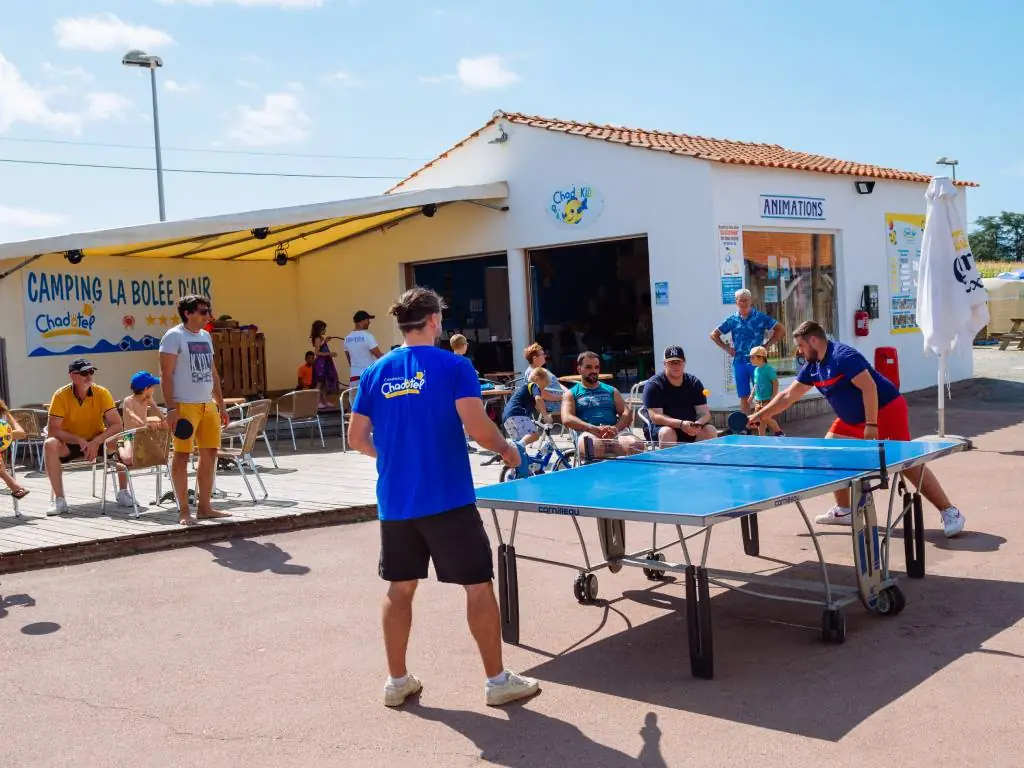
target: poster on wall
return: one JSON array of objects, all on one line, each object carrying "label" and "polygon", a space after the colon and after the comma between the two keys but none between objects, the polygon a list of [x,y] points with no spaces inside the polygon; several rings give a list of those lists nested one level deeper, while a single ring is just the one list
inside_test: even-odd
[{"label": "poster on wall", "polygon": [[742,246],[742,235],[740,225],[718,225],[718,251],[722,298],[722,305],[734,304],[735,300],[735,292],[743,287],[744,264]]},{"label": "poster on wall", "polygon": [[26,342],[29,357],[92,355],[101,353],[156,350],[163,332],[180,322],[175,304],[182,295],[197,294],[212,298],[212,280],[206,275],[171,276],[161,273],[156,276],[131,276],[121,273],[84,271],[77,268],[70,268],[66,271],[22,270]]},{"label": "poster on wall", "polygon": [[658,305],[669,305],[669,283],[665,281],[654,282],[655,302]]},{"label": "poster on wall", "polygon": [[550,214],[558,224],[572,228],[582,228],[598,218],[603,210],[604,202],[603,197],[598,189],[594,186],[582,184],[571,184],[558,187],[552,192],[548,205],[548,209]]},{"label": "poster on wall", "polygon": [[925,215],[913,214],[887,213],[885,217],[886,223],[886,243],[890,282],[890,334],[896,334],[918,332],[916,300]]}]

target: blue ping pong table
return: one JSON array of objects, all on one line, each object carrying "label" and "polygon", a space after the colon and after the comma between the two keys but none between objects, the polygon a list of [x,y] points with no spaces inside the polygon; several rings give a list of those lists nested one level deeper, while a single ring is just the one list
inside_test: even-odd
[{"label": "blue ping pong table", "polygon": [[[670,572],[684,572],[691,673],[704,679],[714,677],[709,584],[774,599],[822,607],[822,638],[827,642],[842,642],[847,634],[843,607],[859,601],[872,613],[892,616],[902,611],[906,600],[889,569],[889,544],[894,528],[902,523],[908,577],[924,577],[924,538],[921,496],[905,484],[903,472],[963,449],[962,442],[941,440],[908,442],[757,437],[733,435],[703,442],[650,451],[480,488],[477,492],[478,507],[491,509],[499,543],[497,548],[499,595],[504,642],[519,643],[518,559],[575,569],[574,595],[581,604],[597,600],[597,571],[607,568],[613,574],[625,566],[640,567],[651,581],[661,580]],[[814,544],[820,566],[820,581],[708,569],[707,564],[711,531],[718,524],[739,519],[745,554],[759,555],[757,512],[793,505],[798,510]],[[853,513],[851,536],[857,587],[832,585],[815,529],[801,502],[843,488],[850,488]],[[516,553],[515,540],[521,511],[566,516],[573,522],[581,546],[584,564],[567,563]],[[651,546],[629,554],[625,545],[625,522],[653,523]],[[592,564],[578,520],[583,517],[597,518],[603,560]],[[872,498],[875,490],[889,490],[888,515],[880,527]],[[500,509],[513,512],[508,540],[504,540],[497,513]],[[657,525],[675,528],[674,541],[658,546]],[[684,563],[667,562],[663,551],[679,544]],[[700,559],[691,558],[689,540],[703,535]],[[815,599],[777,594],[781,591],[814,594]],[[752,589],[750,585],[774,587],[772,593]],[[894,510],[896,497],[901,497],[900,509]]]}]

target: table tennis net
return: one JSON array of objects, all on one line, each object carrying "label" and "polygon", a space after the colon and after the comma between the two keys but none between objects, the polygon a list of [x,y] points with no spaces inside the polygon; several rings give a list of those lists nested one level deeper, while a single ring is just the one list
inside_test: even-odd
[{"label": "table tennis net", "polygon": [[878,446],[867,447],[838,445],[831,447],[790,446],[774,444],[769,439],[765,445],[733,445],[687,444],[658,449],[657,444],[646,443],[644,452],[616,458],[617,461],[650,463],[672,465],[731,467],[745,467],[780,470],[830,470],[863,472],[878,471],[884,462]]}]

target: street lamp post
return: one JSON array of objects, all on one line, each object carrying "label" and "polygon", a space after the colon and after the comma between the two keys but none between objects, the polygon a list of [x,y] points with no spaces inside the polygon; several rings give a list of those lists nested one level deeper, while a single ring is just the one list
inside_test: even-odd
[{"label": "street lamp post", "polygon": [[936,162],[937,165],[941,165],[950,166],[952,169],[952,178],[954,182],[956,179],[956,168],[958,164],[957,160],[942,156],[937,159]]},{"label": "street lamp post", "polygon": [[152,101],[155,148],[159,211],[159,217],[161,222],[166,220],[161,148],[160,139],[157,87],[155,73],[157,68],[162,67],[163,63],[160,57],[147,54],[139,50],[130,50],[122,59],[122,65],[149,69],[151,77]]}]

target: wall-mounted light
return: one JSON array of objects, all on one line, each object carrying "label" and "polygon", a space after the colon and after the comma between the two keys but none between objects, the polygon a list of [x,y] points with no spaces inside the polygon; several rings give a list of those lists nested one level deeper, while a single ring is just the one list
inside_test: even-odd
[{"label": "wall-mounted light", "polygon": [[858,194],[866,195],[872,193],[875,185],[875,181],[855,181],[855,187]]},{"label": "wall-mounted light", "polygon": [[491,144],[501,144],[507,142],[509,138],[503,127],[498,123],[495,127],[497,128],[498,136],[489,140],[488,143]]},{"label": "wall-mounted light", "polygon": [[84,259],[85,255],[83,251],[79,249],[73,249],[65,252],[64,257],[70,264],[75,265],[79,264]]},{"label": "wall-mounted light", "polygon": [[421,210],[422,213],[425,217],[429,218],[433,217],[436,213],[438,208],[436,204],[431,203],[423,206]]},{"label": "wall-mounted light", "polygon": [[949,158],[946,156],[941,156],[935,160],[937,165],[944,165],[952,168],[952,175],[954,182],[956,179],[956,169],[958,165],[958,160]]},{"label": "wall-mounted light", "polygon": [[270,227],[259,227],[251,230],[251,233],[254,238],[260,240],[266,239],[270,231]]},{"label": "wall-mounted light", "polygon": [[288,264],[289,260],[287,252],[286,244],[283,243],[278,245],[275,254],[274,261],[279,266],[284,266]]}]

